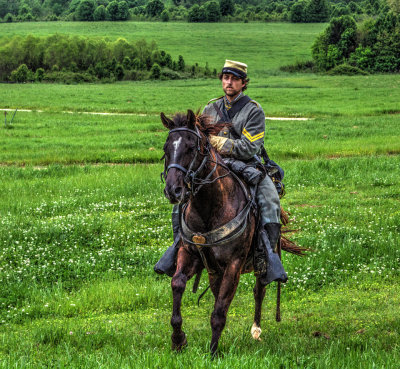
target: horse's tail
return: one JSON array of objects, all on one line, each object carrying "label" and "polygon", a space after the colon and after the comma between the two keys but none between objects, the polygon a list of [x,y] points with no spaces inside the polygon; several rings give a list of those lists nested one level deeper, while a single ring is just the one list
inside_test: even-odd
[{"label": "horse's tail", "polygon": [[[307,248],[296,245],[297,244],[284,236],[281,236],[281,249],[287,252],[297,255],[302,256],[306,255],[306,252],[311,250]],[[289,217],[287,212],[281,207],[281,221],[284,227],[285,226],[289,223]],[[297,230],[283,229],[282,228],[282,233],[292,233],[297,232]]]}]

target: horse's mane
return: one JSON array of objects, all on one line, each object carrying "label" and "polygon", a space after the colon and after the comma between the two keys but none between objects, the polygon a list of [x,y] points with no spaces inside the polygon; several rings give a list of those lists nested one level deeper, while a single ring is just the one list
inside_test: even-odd
[{"label": "horse's mane", "polygon": [[[196,117],[196,127],[203,133],[207,136],[214,135],[218,135],[219,132],[226,127],[230,127],[233,125],[230,123],[211,123],[212,117],[205,114],[201,114],[200,115],[198,111],[195,115]],[[187,115],[182,113],[176,113],[172,119],[174,123],[174,128],[185,127],[188,125]]]}]

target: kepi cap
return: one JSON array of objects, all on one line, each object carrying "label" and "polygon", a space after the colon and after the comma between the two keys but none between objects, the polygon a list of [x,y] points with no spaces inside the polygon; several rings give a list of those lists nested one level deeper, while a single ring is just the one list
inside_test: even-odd
[{"label": "kepi cap", "polygon": [[229,60],[225,60],[225,62],[224,66],[222,70],[222,74],[227,73],[233,74],[234,75],[239,78],[243,78],[247,77],[247,65],[243,63],[236,61]]}]

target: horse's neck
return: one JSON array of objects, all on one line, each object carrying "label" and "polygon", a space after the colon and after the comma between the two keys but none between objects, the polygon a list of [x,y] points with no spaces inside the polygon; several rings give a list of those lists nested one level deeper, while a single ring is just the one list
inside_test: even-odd
[{"label": "horse's neck", "polygon": [[[246,201],[245,194],[237,181],[231,174],[227,175],[227,170],[218,165],[213,175],[211,180],[216,180],[212,183],[203,185],[194,198],[191,199],[189,209],[190,210],[189,219],[192,223],[196,223],[196,228],[191,228],[200,231],[207,231],[222,225],[234,218],[244,205]],[[215,164],[208,164],[206,171],[210,172]]]}]

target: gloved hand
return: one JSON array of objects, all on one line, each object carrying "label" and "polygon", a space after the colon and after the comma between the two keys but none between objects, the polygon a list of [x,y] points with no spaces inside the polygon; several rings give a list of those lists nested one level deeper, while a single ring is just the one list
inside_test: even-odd
[{"label": "gloved hand", "polygon": [[210,142],[214,148],[218,151],[222,151],[221,150],[224,144],[228,139],[229,138],[223,137],[212,135],[210,135]]},{"label": "gloved hand", "polygon": [[228,138],[219,136],[212,135],[211,134],[209,139],[211,144],[219,153],[223,155],[227,155],[231,152],[233,148],[233,143],[231,142],[233,141]]}]

